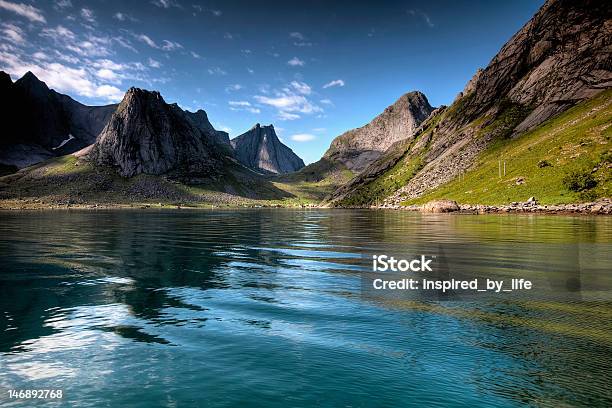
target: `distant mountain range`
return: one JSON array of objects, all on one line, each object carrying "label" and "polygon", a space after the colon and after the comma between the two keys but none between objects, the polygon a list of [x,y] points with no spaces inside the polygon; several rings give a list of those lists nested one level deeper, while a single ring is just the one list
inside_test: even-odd
[{"label": "distant mountain range", "polygon": [[[0,88],[6,97],[2,98],[1,119],[7,126],[0,140],[0,163],[6,173],[53,157],[62,156],[0,179],[0,199],[16,199],[27,191],[34,197],[47,197],[50,201],[68,198],[77,202],[95,202],[102,199],[126,202],[141,200],[238,203],[244,198],[292,203],[321,203],[328,206],[368,206],[377,202],[390,206],[443,196],[466,202],[502,202],[520,200],[536,194],[550,202],[570,202],[608,196],[612,187],[611,139],[612,105],[612,29],[609,4],[602,1],[549,0],[520,31],[508,41],[486,68],[478,71],[450,106],[432,107],[424,94],[415,90],[402,96],[368,124],[338,136],[320,160],[308,166],[277,137],[273,126],[256,126],[230,141],[228,134],[214,129],[203,110],[192,113],[165,102],[159,93],[131,87],[119,105],[88,107],[52,90],[30,73],[13,83],[7,74],[0,74]],[[573,176],[580,182],[566,182]],[[61,184],[61,194],[53,187]],[[212,190],[222,195],[210,196]]]}]

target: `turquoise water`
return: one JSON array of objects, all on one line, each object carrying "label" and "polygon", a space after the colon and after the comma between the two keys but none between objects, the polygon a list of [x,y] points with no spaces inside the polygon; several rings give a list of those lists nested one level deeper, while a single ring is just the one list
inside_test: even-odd
[{"label": "turquoise water", "polygon": [[[612,217],[597,217],[420,215],[406,212],[325,210],[163,211],[0,212],[0,406],[158,407],[229,406],[278,407],[332,406],[337,407],[421,407],[612,406],[612,302],[609,297],[612,263]],[[487,274],[519,273],[538,282],[580,282],[580,291],[556,291],[557,298],[512,295],[473,301],[393,300],[363,296],[360,276],[371,253],[400,251],[409,248],[425,253],[437,251],[444,244],[451,261]],[[8,399],[8,389],[63,389],[61,401]],[[594,253],[567,250],[578,246],[597,245]],[[569,271],[579,265],[578,279]]]}]

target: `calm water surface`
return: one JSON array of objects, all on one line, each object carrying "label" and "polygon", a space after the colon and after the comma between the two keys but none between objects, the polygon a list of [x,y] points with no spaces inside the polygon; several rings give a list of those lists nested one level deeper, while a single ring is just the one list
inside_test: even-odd
[{"label": "calm water surface", "polygon": [[[612,304],[609,290],[612,277],[612,217],[482,216],[430,215],[380,211],[302,211],[276,210],[212,211],[144,211],[0,213],[0,406],[156,407],[225,406],[297,407],[308,406],[385,407],[408,406],[421,407],[612,406]],[[452,262],[488,274],[513,274],[547,283],[561,296],[554,299],[537,296],[500,296],[478,301],[390,301],[362,296],[360,275],[370,254],[410,250],[434,254],[442,245]],[[62,388],[66,397],[60,402],[8,400],[6,389]]]}]

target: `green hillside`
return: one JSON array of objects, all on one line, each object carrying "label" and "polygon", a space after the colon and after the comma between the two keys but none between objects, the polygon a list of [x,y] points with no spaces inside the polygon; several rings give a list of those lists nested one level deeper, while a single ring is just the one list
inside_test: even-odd
[{"label": "green hillside", "polygon": [[[434,199],[445,198],[468,204],[501,204],[526,200],[533,195],[543,204],[555,204],[588,201],[601,197],[611,196],[612,182],[612,91],[608,90],[591,99],[578,105],[534,129],[515,138],[501,138],[496,140],[482,153],[471,169],[452,181],[416,199],[404,201],[403,205],[420,204]],[[502,170],[505,162],[505,176]]]}]

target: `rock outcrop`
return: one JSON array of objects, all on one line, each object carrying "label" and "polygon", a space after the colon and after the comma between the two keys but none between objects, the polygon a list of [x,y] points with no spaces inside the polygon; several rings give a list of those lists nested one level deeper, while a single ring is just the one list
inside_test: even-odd
[{"label": "rock outcrop", "polygon": [[395,191],[375,191],[376,194],[392,195],[387,200],[391,205],[408,198],[415,198],[453,179],[473,166],[481,152],[496,140],[516,137],[580,102],[612,86],[612,28],[609,3],[601,0],[574,2],[570,0],[548,0],[528,23],[511,38],[485,69],[479,70],[451,106],[432,115],[415,134],[415,143],[397,144],[355,178],[327,198],[331,205],[366,204],[376,180],[386,176],[400,162],[417,170]]},{"label": "rock outcrop", "polygon": [[129,177],[143,173],[156,175],[165,174],[181,177],[214,177],[221,171],[223,155],[219,154],[217,135],[212,127],[204,126],[204,121],[196,122],[193,115],[202,119],[206,115],[186,113],[175,104],[167,104],[159,93],[135,88],[130,88],[108,123],[98,137],[88,156],[90,160],[100,165],[115,166],[121,175]]},{"label": "rock outcrop", "polygon": [[335,138],[323,158],[328,160],[342,163],[345,167],[354,172],[358,173],[378,158],[392,145],[399,141],[411,138],[421,122],[427,118],[433,110],[424,94],[414,90],[402,96],[369,123],[362,127],[350,130]]},{"label": "rock outcrop", "polygon": [[0,76],[0,89],[2,93],[2,108],[0,112],[0,120],[4,126],[3,135],[0,141],[0,163],[20,168],[36,163],[54,156],[58,156],[74,152],[94,142],[96,137],[110,118],[117,105],[95,106],[86,106],[67,96],[50,89],[31,72],[26,73],[22,78],[13,83],[9,75],[1,71]]},{"label": "rock outcrop", "polygon": [[283,174],[297,171],[304,167],[304,161],[279,140],[272,125],[266,126],[262,126],[258,123],[248,131],[230,141],[234,151],[235,157],[239,162],[252,169],[267,173]]}]

